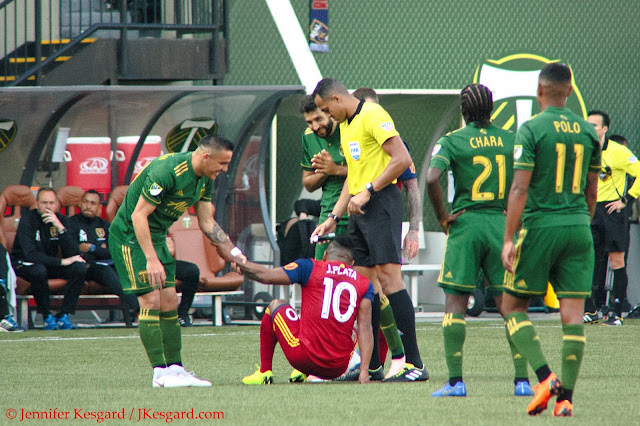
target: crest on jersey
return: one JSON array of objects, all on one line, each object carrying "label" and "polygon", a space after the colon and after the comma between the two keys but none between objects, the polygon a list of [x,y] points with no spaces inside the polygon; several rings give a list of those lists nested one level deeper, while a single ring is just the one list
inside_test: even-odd
[{"label": "crest on jersey", "polygon": [[359,160],[361,153],[361,149],[360,145],[358,141],[351,141],[353,142],[349,142],[349,149],[351,157],[355,160]]},{"label": "crest on jersey", "polygon": [[394,127],[392,122],[390,121],[389,121],[382,123],[382,125],[381,126],[383,130],[388,131],[392,131]]},{"label": "crest on jersey", "polygon": [[522,156],[523,150],[523,146],[521,145],[515,145],[514,148],[514,160],[518,160]]},{"label": "crest on jersey", "polygon": [[59,235],[59,233],[56,227],[55,226],[51,226],[53,227],[50,227],[50,236],[53,238],[57,238]]},{"label": "crest on jersey", "polygon": [[100,238],[104,238],[106,234],[104,228],[97,228],[95,229],[96,235]]},{"label": "crest on jersey", "polygon": [[155,182],[154,182],[149,189],[149,191],[150,195],[154,196],[154,197],[159,195],[162,191],[163,189],[160,185]]},{"label": "crest on jersey", "polygon": [[[488,87],[493,93],[494,108],[491,119],[495,125],[515,132],[524,123],[540,112],[540,108],[536,99],[537,95],[538,77],[541,70],[547,64],[560,61],[560,59],[549,59],[537,55],[522,53],[507,56],[497,60],[487,59],[476,68],[473,78],[473,83],[479,83]],[[575,82],[575,77],[572,73],[572,86],[573,90],[567,101],[567,108],[586,119],[587,110],[581,94]]]}]

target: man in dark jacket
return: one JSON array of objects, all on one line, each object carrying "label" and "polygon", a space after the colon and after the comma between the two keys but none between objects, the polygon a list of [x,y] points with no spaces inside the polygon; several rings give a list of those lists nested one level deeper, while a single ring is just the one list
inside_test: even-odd
[{"label": "man in dark jacket", "polygon": [[[36,303],[38,312],[43,315],[45,330],[70,329],[75,328],[68,316],[74,313],[85,279],[87,268],[85,261],[78,253],[78,242],[74,235],[67,231],[68,219],[64,216],[55,212],[58,207],[57,193],[52,188],[42,187],[37,194],[37,209],[31,210],[20,219],[12,252],[13,266],[17,275],[31,282],[31,291]],[[65,278],[67,282],[64,292],[64,299],[59,313],[54,317],[49,309],[50,304],[49,297],[50,293],[48,278]]]},{"label": "man in dark jacket", "polygon": [[137,311],[139,307],[137,299],[134,295],[125,295],[118,276],[113,266],[111,255],[107,246],[109,223],[98,215],[100,210],[101,202],[100,194],[94,190],[89,190],[83,195],[79,213],[69,218],[70,232],[77,237],[80,254],[89,266],[85,278],[96,282],[106,287],[123,301],[130,311]]}]

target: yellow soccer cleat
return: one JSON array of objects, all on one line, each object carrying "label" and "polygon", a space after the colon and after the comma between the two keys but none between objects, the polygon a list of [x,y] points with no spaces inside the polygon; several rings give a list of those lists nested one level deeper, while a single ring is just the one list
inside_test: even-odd
[{"label": "yellow soccer cleat", "polygon": [[290,375],[289,380],[290,383],[302,383],[306,381],[307,377],[307,375],[296,369],[293,369],[293,370]]},{"label": "yellow soccer cleat", "polygon": [[244,384],[251,385],[273,384],[273,374],[271,370],[266,371],[261,373],[259,367],[254,373],[250,375],[243,378],[242,381]]}]

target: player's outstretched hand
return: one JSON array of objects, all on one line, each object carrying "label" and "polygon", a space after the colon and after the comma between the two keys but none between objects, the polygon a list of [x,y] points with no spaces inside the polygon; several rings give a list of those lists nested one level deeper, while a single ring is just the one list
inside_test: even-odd
[{"label": "player's outstretched hand", "polygon": [[322,223],[318,225],[312,233],[310,237],[310,243],[316,243],[317,241],[316,237],[324,235],[332,231],[335,227],[335,221],[332,219],[327,219]]}]

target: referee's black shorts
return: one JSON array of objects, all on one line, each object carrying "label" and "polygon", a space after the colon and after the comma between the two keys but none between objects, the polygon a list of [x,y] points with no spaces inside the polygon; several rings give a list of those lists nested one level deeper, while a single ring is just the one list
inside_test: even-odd
[{"label": "referee's black shorts", "polygon": [[628,217],[628,213],[626,209],[621,210],[621,212],[613,212],[609,214],[605,206],[612,201],[597,202],[595,213],[591,226],[594,243],[594,248],[596,253],[601,252],[607,253],[618,252],[626,252],[629,246]]},{"label": "referee's black shorts", "polygon": [[364,215],[349,215],[348,234],[354,243],[354,261],[356,266],[370,267],[377,265],[393,263],[401,264],[401,241],[403,209],[401,192],[395,184],[391,184],[381,190],[373,194],[370,200],[363,208]]}]

